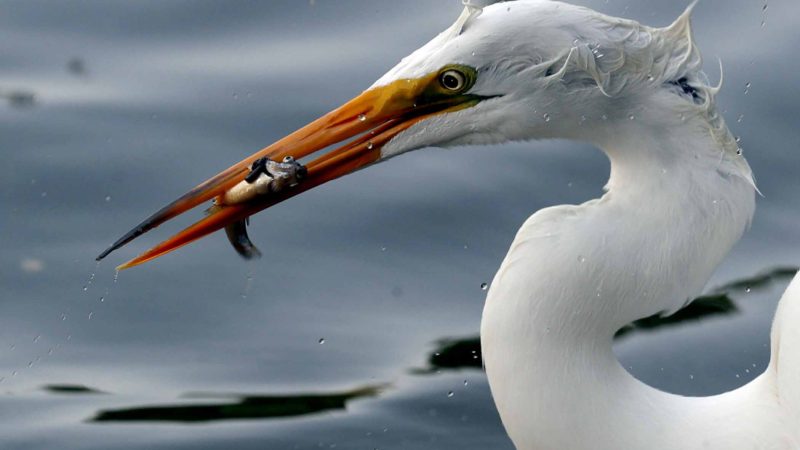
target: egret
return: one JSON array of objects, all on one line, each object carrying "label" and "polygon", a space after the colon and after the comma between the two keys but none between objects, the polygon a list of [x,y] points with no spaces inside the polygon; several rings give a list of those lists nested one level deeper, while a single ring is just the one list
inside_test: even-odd
[{"label": "egret", "polygon": [[[105,255],[177,215],[213,198],[214,204],[202,220],[119,268],[128,268],[153,259],[224,227],[238,252],[250,258],[258,253],[246,234],[246,219],[259,211],[335,178],[415,149],[559,138],[589,142],[609,157],[612,171],[603,196],[580,205],[556,206],[536,212],[522,225],[490,287],[482,318],[481,338],[490,389],[507,433],[520,450],[675,449],[799,449],[800,440],[800,276],[791,283],[778,308],[772,331],[771,361],[763,374],[742,388],[711,397],[686,397],[660,391],[635,379],[620,365],[611,348],[615,331],[639,318],[676,312],[701,291],[715,268],[748,228],[754,213],[757,192],[750,168],[715,104],[719,87],[708,83],[690,25],[691,6],[671,25],[657,29],[555,0],[472,1],[452,26],[406,58],[355,99],[208,180],[141,223],[100,256]],[[303,165],[301,160],[330,146],[336,147]]]}]

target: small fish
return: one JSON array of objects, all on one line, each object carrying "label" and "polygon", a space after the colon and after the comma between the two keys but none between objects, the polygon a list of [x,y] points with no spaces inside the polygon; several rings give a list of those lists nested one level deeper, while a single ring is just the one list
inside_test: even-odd
[{"label": "small fish", "polygon": [[238,254],[248,260],[257,259],[261,257],[262,255],[260,251],[251,241],[247,232],[247,226],[249,222],[249,218],[243,220],[237,221],[230,224],[225,227],[225,231],[229,241]]},{"label": "small fish", "polygon": [[[266,195],[279,192],[284,189],[293,187],[300,183],[307,172],[306,168],[290,157],[286,157],[280,164],[267,158],[261,158],[252,163],[249,173],[243,181],[224,194],[222,201],[223,205],[227,205],[247,202]],[[229,241],[239,255],[248,260],[259,258],[263,255],[248,237],[247,228],[249,222],[249,217],[229,224],[224,228]]]}]

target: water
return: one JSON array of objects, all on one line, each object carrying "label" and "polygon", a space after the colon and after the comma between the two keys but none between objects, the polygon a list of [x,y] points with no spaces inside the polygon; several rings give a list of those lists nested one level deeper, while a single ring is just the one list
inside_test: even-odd
[{"label": "water", "polygon": [[[136,222],[203,179],[313,119],[363,90],[399,59],[452,22],[459,12],[458,1],[351,2],[266,2],[6,2],[0,13],[0,196],[4,210],[0,220],[0,449],[54,448],[93,449],[330,448],[365,449],[510,449],[489,395],[475,340],[485,293],[475,287],[491,279],[519,225],[536,209],[559,203],[577,203],[599,195],[609,167],[601,154],[581,144],[554,142],[414,153],[325,186],[252,219],[251,235],[267,257],[251,264],[240,261],[220,234],[146,266],[117,275],[112,267],[200,215],[165,226],[96,267],[93,257]],[[770,2],[768,23],[761,29],[761,3],[709,1],[699,4],[694,21],[697,36],[709,62],[722,57],[727,82],[719,100],[734,131],[748,142],[747,153],[764,194],[753,227],[714,277],[711,288],[777,267],[797,265],[800,250],[796,123],[800,108],[792,76],[800,62],[783,56],[800,44],[793,22],[800,6],[788,0]],[[643,380],[674,392],[709,395],[735,387],[754,377],[766,362],[769,321],[786,276],[771,282],[727,289],[734,308],[679,324],[629,333],[618,340],[617,351],[626,367]],[[665,2],[597,1],[588,6],[655,24],[668,24],[681,9]],[[477,164],[496,183],[491,186],[467,176]],[[740,86],[757,86],[746,96]],[[716,64],[707,64],[714,80]]]}]

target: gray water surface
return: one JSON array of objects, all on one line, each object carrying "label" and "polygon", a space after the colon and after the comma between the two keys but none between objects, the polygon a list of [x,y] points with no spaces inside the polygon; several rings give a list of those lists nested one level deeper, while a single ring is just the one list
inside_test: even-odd
[{"label": "gray water surface", "polygon": [[[555,204],[579,203],[598,196],[609,173],[603,154],[581,143],[547,142],[415,152],[322,187],[252,218],[251,235],[268,257],[248,264],[235,256],[221,233],[115,278],[113,266],[180,229],[201,214],[166,225],[97,265],[93,257],[130,227],[195,184],[360,93],[400,59],[454,21],[461,8],[457,0],[366,1],[76,1],[8,1],[0,3],[0,331],[0,449],[65,449],[510,449],[473,350],[485,294],[480,284],[491,280],[517,229],[533,211]],[[695,12],[694,27],[712,81],[718,77],[717,56],[725,63],[725,84],[719,101],[757,176],[762,196],[753,226],[709,283],[709,292],[734,280],[750,280],[721,290],[729,303],[699,319],[630,333],[617,340],[620,359],[639,379],[672,392],[699,395],[723,392],[751,380],[767,363],[770,320],[791,269],[759,281],[751,277],[800,262],[800,181],[798,59],[791,56],[800,45],[795,29],[800,3],[789,0],[749,0],[703,0]],[[599,0],[579,2],[607,13],[665,26],[684,9],[683,2]],[[493,183],[475,177],[475,166]]]}]

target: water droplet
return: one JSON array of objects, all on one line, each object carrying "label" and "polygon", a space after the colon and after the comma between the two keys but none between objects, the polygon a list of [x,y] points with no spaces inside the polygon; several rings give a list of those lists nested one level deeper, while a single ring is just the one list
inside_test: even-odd
[{"label": "water droplet", "polygon": [[578,257],[578,261],[581,263],[585,263],[586,261],[586,257],[585,257],[581,255]]},{"label": "water droplet", "polygon": [[484,283],[486,282],[482,283],[481,282],[480,289],[484,291],[488,290],[488,283]]},{"label": "water droplet", "polygon": [[609,117],[605,114],[604,114],[601,116],[602,120],[606,121],[608,118]]},{"label": "water droplet", "polygon": [[741,148],[737,148],[736,154],[740,156],[743,154],[743,149]]},{"label": "water droplet", "polygon": [[647,79],[651,82],[655,80],[655,78],[652,74],[648,74]]},{"label": "water droplet", "polygon": [[745,289],[746,294],[747,293],[750,293],[752,290],[753,289],[749,286],[748,285]]},{"label": "water droplet", "polygon": [[631,114],[629,117],[629,120],[634,121],[636,119],[635,115]]},{"label": "water droplet", "polygon": [[739,123],[743,123],[742,122],[745,116],[744,114],[740,114],[737,119],[738,124]]},{"label": "water droplet", "polygon": [[88,315],[88,320],[91,320],[93,316],[94,313],[93,312],[89,312]]},{"label": "water droplet", "polygon": [[47,192],[42,192],[41,195],[42,198],[47,197]]},{"label": "water droplet", "polygon": [[468,380],[464,380],[464,386],[468,386]]},{"label": "water droplet", "polygon": [[120,272],[119,270],[116,270],[114,275],[113,282],[116,284],[118,280]]},{"label": "water droplet", "polygon": [[366,121],[367,118],[365,114],[359,114],[358,119],[358,120],[362,122]]},{"label": "water droplet", "polygon": [[102,295],[99,299],[99,302],[104,303],[105,299],[104,295],[103,297]]},{"label": "water droplet", "polygon": [[693,380],[694,379],[694,375],[691,375],[690,373],[689,378],[689,379]]},{"label": "water droplet", "polygon": [[67,320],[67,316],[66,314],[62,314],[61,317],[61,321],[65,321]]},{"label": "water droplet", "polygon": [[35,343],[39,341],[41,337],[41,335],[38,335],[34,337],[33,342]]},{"label": "water droplet", "polygon": [[550,122],[551,120],[551,116],[547,113],[546,112],[543,116],[545,122]]},{"label": "water droplet", "polygon": [[372,150],[374,147],[374,146],[373,142],[368,142],[367,147],[368,150]]},{"label": "water droplet", "polygon": [[112,197],[110,196],[106,196],[105,198],[105,202],[110,202],[112,199]]},{"label": "water droplet", "polygon": [[233,93],[232,97],[233,97],[234,100],[238,100],[239,96],[238,93]]},{"label": "water droplet", "polygon": [[449,391],[447,394],[448,399],[449,398],[452,398],[454,396],[454,392],[453,391]]},{"label": "water droplet", "polygon": [[325,344],[326,341],[325,338],[320,338],[318,341],[319,344],[321,345]]},{"label": "water droplet", "polygon": [[88,285],[84,285],[82,289],[84,292],[88,291]]},{"label": "water droplet", "polygon": [[741,138],[740,136],[736,136],[735,138],[735,142],[739,143],[741,142]]}]

